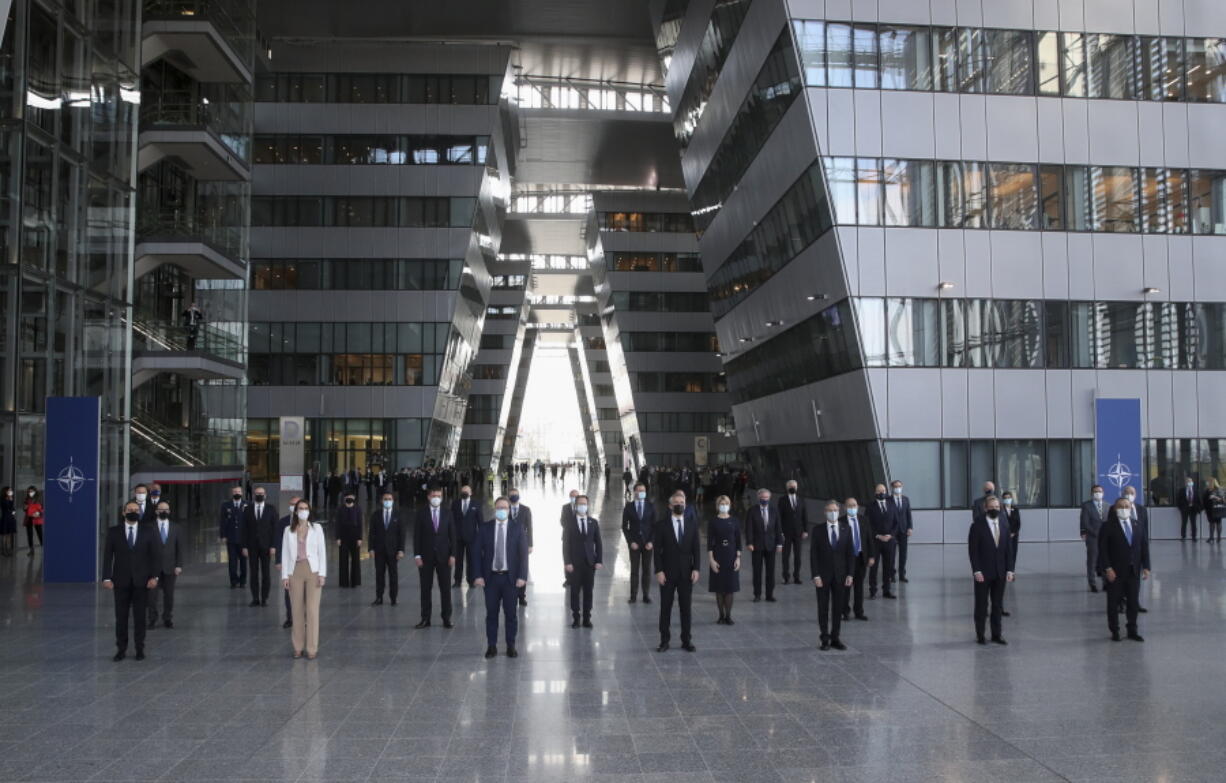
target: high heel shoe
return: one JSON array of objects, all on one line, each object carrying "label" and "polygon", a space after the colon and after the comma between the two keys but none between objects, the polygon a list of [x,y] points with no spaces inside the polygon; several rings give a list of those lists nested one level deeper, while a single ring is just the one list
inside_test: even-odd
[{"label": "high heel shoe", "polygon": [[293,659],[300,659],[303,655],[304,654],[300,651],[295,651],[292,656]]}]

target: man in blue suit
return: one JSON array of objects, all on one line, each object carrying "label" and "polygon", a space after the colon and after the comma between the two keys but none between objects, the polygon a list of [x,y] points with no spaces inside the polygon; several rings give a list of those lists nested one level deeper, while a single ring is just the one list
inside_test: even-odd
[{"label": "man in blue suit", "polygon": [[[481,521],[481,503],[474,496],[470,485],[465,485],[460,488],[460,496],[452,504],[452,516],[458,527],[458,535],[456,557],[456,564],[453,575],[454,587],[460,587],[464,580],[465,562]],[[474,585],[475,573],[470,568],[467,581],[469,588]]]},{"label": "man in blue suit", "polygon": [[518,657],[515,645],[518,628],[516,601],[518,588],[525,586],[528,566],[528,543],[520,522],[510,520],[510,501],[505,497],[499,497],[495,502],[494,519],[481,524],[469,552],[471,573],[476,574],[475,586],[484,587],[486,602],[487,659],[497,655],[497,639],[500,608],[505,618],[506,655],[510,658]]},{"label": "man in blue suit", "polygon": [[987,498],[984,508],[984,516],[973,520],[968,534],[968,549],[974,584],[974,618],[978,645],[986,644],[985,633],[985,624],[987,620],[989,599],[991,604],[990,628],[992,641],[1002,645],[1006,644],[1002,634],[1002,606],[1005,583],[1014,581],[1015,549],[1012,544],[1007,520],[1000,512],[1000,500],[995,496]]},{"label": "man in blue suit", "polygon": [[1145,641],[1138,631],[1137,618],[1140,581],[1148,579],[1150,574],[1150,556],[1148,539],[1144,527],[1132,520],[1132,505],[1127,499],[1121,498],[1114,504],[1100,530],[1097,565],[1107,583],[1107,620],[1113,641],[1120,641],[1118,613],[1121,603],[1125,605],[1127,638],[1139,642]]}]

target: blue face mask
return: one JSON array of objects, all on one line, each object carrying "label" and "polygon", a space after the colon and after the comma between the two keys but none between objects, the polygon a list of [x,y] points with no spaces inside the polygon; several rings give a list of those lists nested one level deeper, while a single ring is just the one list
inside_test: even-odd
[{"label": "blue face mask", "polygon": [[495,509],[495,519],[499,521],[506,521],[509,515],[508,509]]},{"label": "blue face mask", "polygon": [[513,504],[519,503],[520,497],[518,494],[513,494],[509,496],[509,501]]},{"label": "blue face mask", "polygon": [[382,503],[384,509],[390,510],[393,506],[393,500],[384,500]]},{"label": "blue face mask", "polygon": [[761,499],[763,500],[759,500],[760,506],[764,508],[766,508],[769,504],[769,500]]},{"label": "blue face mask", "polygon": [[853,518],[857,516],[858,512],[858,507],[848,507],[846,511],[847,516]]}]

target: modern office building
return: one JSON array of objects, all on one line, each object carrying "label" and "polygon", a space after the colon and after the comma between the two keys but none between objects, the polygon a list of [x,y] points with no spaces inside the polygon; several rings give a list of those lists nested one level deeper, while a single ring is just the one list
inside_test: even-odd
[{"label": "modern office building", "polygon": [[[1225,371],[1226,167],[1226,16],[1220,4],[1201,2],[820,2],[769,0],[668,1],[652,4],[688,193],[702,237],[700,248],[742,452],[768,486],[796,476],[811,499],[866,492],[887,476],[904,480],[917,510],[915,541],[965,540],[965,510],[986,479],[1014,492],[1028,512],[1024,540],[1068,540],[1078,536],[1077,508],[1097,481],[1091,461],[1095,397],[1141,397],[1145,454],[1145,485],[1151,506],[1169,506],[1185,475],[1222,478],[1226,428],[1219,390]],[[1154,535],[1177,533],[1174,509],[1155,509]]]}]

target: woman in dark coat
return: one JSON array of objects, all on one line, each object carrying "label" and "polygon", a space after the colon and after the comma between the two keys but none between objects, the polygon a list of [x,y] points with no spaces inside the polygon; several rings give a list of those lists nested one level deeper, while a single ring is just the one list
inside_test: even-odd
[{"label": "woman in dark coat", "polygon": [[741,526],[738,520],[730,516],[731,502],[728,496],[722,495],[716,499],[717,515],[710,520],[707,534],[709,558],[709,592],[715,593],[720,614],[717,624],[733,625],[730,614],[733,601],[733,594],[739,591],[739,577],[741,546]]},{"label": "woman in dark coat", "polygon": [[[1016,560],[1021,522],[1021,516],[1013,493],[1006,490],[1001,494],[1002,514],[1008,520],[1009,526],[1010,544],[1013,550],[1013,555]],[[1002,612],[1003,616],[1009,616],[1009,612],[1005,610],[1002,596]]]},{"label": "woman in dark coat", "polygon": [[12,556],[15,550],[16,520],[16,507],[13,487],[5,486],[0,494],[0,555]]}]

